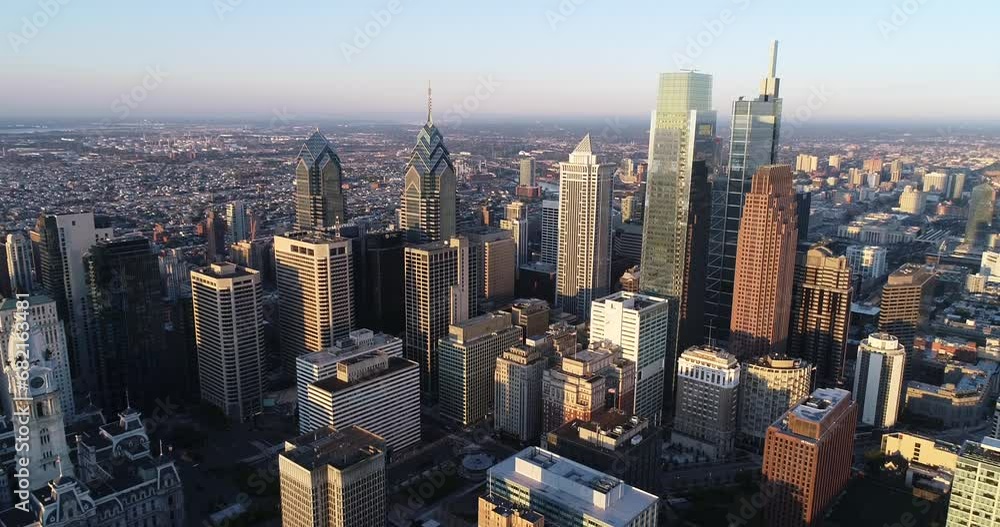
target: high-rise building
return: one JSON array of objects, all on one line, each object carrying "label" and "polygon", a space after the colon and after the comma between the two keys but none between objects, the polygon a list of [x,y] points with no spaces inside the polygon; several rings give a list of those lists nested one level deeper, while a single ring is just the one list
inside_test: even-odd
[{"label": "high-rise building", "polygon": [[799,154],[796,158],[795,171],[811,173],[818,170],[819,162],[819,158],[816,156],[804,154]]},{"label": "high-rise building", "polygon": [[892,428],[896,423],[903,404],[904,391],[904,369],[907,353],[897,338],[887,333],[876,333],[863,340],[859,346],[853,388],[853,396],[858,405],[860,421],[879,429]]},{"label": "high-rise building", "polygon": [[900,211],[910,214],[921,214],[925,208],[926,200],[924,193],[910,185],[907,185],[900,194],[899,203],[899,207]]},{"label": "high-rise building", "polygon": [[813,391],[813,383],[816,371],[815,367],[803,360],[784,356],[770,355],[745,362],[742,366],[739,397],[739,429],[738,442],[746,447],[759,451],[763,449],[768,427],[790,409],[805,399]]},{"label": "high-rise building", "polygon": [[607,340],[621,347],[623,356],[636,364],[635,395],[634,408],[629,412],[650,420],[654,424],[660,424],[666,373],[666,355],[671,343],[669,342],[671,317],[669,303],[665,298],[625,292],[619,292],[594,301],[591,310],[590,337],[596,341]]},{"label": "high-rise building", "polygon": [[296,160],[295,181],[295,228],[303,230],[331,228],[346,221],[344,198],[342,188],[342,175],[343,171],[340,159],[330,143],[317,129],[306,141],[300,150]]},{"label": "high-rise building", "polygon": [[30,239],[26,237],[21,233],[11,233],[6,236],[6,269],[0,269],[0,272],[6,272],[9,277],[12,292],[26,294],[31,293],[34,289],[34,280],[32,272],[34,260]]},{"label": "high-rise building", "polygon": [[529,509],[543,515],[547,524],[569,527],[599,526],[604,527],[652,527],[657,525],[658,501],[657,496],[629,485],[617,478],[537,447],[529,447],[492,467],[488,472],[487,495],[502,499],[520,508]]},{"label": "high-rise building", "polygon": [[965,186],[966,178],[967,177],[965,172],[956,172],[950,175],[947,197],[951,199],[958,199],[962,198]]},{"label": "high-rise building", "polygon": [[[60,406],[64,420],[68,423],[74,422],[76,414],[72,381],[69,363],[67,338],[64,324],[59,316],[57,302],[45,295],[37,294],[20,299],[28,302],[28,322],[32,331],[36,330],[41,339],[38,343],[46,352],[48,365],[52,370],[52,377],[60,395]],[[19,327],[17,300],[13,298],[0,300],[0,350],[6,350],[12,336],[16,332],[20,332]],[[8,353],[4,356],[3,363],[8,365],[12,355]]]},{"label": "high-rise building", "polygon": [[419,378],[419,366],[414,362],[379,351],[366,351],[338,361],[335,374],[305,385],[305,399],[300,400],[300,432],[308,432],[328,426],[341,429],[351,426],[359,426],[383,438],[390,449],[397,450],[419,444],[421,436]]},{"label": "high-rise building", "polygon": [[529,220],[527,216],[527,208],[524,203],[517,201],[507,204],[506,213],[506,217],[500,221],[500,227],[506,231],[510,232],[515,244],[517,260],[515,271],[519,273],[520,267],[530,262],[529,231]]},{"label": "high-rise building", "polygon": [[403,194],[401,200],[400,229],[407,232],[408,241],[418,243],[447,240],[456,234],[456,181],[455,170],[441,133],[434,124],[430,104],[430,89],[428,89],[428,111],[427,122],[421,129],[406,169]]},{"label": "high-rise building", "polygon": [[610,286],[611,230],[610,216],[614,165],[605,162],[603,156],[595,154],[591,136],[587,134],[570,155],[568,162],[560,162],[560,180],[556,306],[584,320],[588,318],[592,299],[607,295]]},{"label": "high-rise building", "polygon": [[621,291],[634,293],[638,293],[641,288],[640,280],[641,278],[641,272],[639,266],[633,266],[625,271],[625,272],[619,280]]},{"label": "high-rise building", "polygon": [[473,313],[481,313],[483,308],[490,309],[499,308],[515,298],[515,275],[517,267],[517,254],[518,248],[510,231],[491,229],[488,231],[468,233],[468,238],[476,257],[469,271],[478,276],[473,281],[481,284],[481,290],[473,294],[479,306]]},{"label": "high-rise building", "polygon": [[989,182],[985,182],[973,188],[969,203],[969,214],[966,226],[965,242],[977,246],[986,246],[988,237],[992,225],[996,207],[996,191]]},{"label": "high-rise building", "polygon": [[[12,289],[11,284],[11,278],[8,272],[8,257],[6,243],[3,243],[7,240],[4,238],[0,240],[0,297],[13,297],[15,293]],[[31,268],[35,268],[33,264]]]},{"label": "high-rise building", "polygon": [[97,361],[98,387],[94,392],[101,408],[126,408],[131,404],[151,412],[158,400],[164,400],[176,387],[171,376],[183,374],[176,370],[177,362],[165,345],[163,317],[165,313],[157,258],[146,237],[133,236],[99,241],[84,258],[88,276],[92,350]]},{"label": "high-rise building", "polygon": [[209,263],[219,261],[225,258],[227,251],[226,240],[227,226],[225,218],[217,213],[214,209],[209,209],[206,214],[204,234],[206,242],[206,258]]},{"label": "high-rise building", "polygon": [[552,452],[623,480],[628,484],[652,492],[658,492],[662,475],[659,459],[662,446],[662,429],[653,425],[649,420],[614,410],[598,412],[590,421],[574,420],[546,434],[545,439],[545,448]]},{"label": "high-rise building", "polygon": [[273,236],[251,240],[245,240],[234,243],[230,247],[230,261],[238,265],[260,271],[262,284],[274,284],[274,271]]},{"label": "high-rise building", "polygon": [[531,187],[535,185],[535,177],[537,172],[536,161],[533,157],[525,157],[520,160],[519,167],[519,185],[523,187]]},{"label": "high-rise building", "polygon": [[706,323],[713,339],[728,340],[733,302],[734,286],[737,263],[737,248],[745,197],[750,192],[753,178],[761,166],[776,164],[782,106],[782,101],[779,95],[780,81],[776,76],[777,56],[777,41],[771,47],[768,75],[761,83],[760,95],[752,99],[741,98],[733,103],[730,149],[727,173],[720,173],[713,183],[712,214],[706,282]]},{"label": "high-rise building", "polygon": [[574,419],[589,421],[597,411],[614,408],[629,413],[633,407],[635,366],[633,362],[623,358],[621,348],[608,342],[591,342],[590,348],[577,351],[575,340],[562,355],[559,365],[548,369],[543,374],[543,431],[548,432]]},{"label": "high-rise building", "polygon": [[340,235],[351,239],[352,247],[355,303],[364,308],[357,311],[358,326],[365,327],[395,335],[402,335],[404,306],[399,296],[403,288],[403,275],[405,234],[401,231],[367,232],[355,225],[344,225],[339,230]]},{"label": "high-rise building", "polygon": [[478,527],[544,527],[544,516],[529,510],[519,509],[511,503],[496,496],[488,495],[479,497],[478,502]]},{"label": "high-rise building", "polygon": [[887,264],[886,260],[888,251],[885,247],[877,246],[872,246],[852,245],[847,248],[846,255],[851,270],[852,276],[860,278],[863,282],[879,278],[883,276],[887,273]]},{"label": "high-rise building", "polygon": [[997,474],[1000,470],[1000,440],[985,436],[981,442],[966,441],[960,449],[955,469],[948,506],[946,527],[994,527],[1000,523],[1000,499],[997,495]]},{"label": "high-rise building", "polygon": [[404,269],[405,327],[404,352],[407,358],[421,365],[421,385],[424,392],[433,395],[438,393],[438,341],[447,335],[450,324],[461,322],[469,318],[468,293],[468,241],[456,238],[406,248]]},{"label": "high-rise building", "polygon": [[448,336],[440,338],[438,346],[438,374],[440,411],[442,416],[465,426],[478,422],[486,417],[493,410],[494,378],[497,360],[503,353],[523,340],[521,328],[512,324],[511,314],[503,311],[497,311],[450,325]]},{"label": "high-rise building", "polygon": [[825,246],[815,246],[806,252],[798,254],[792,299],[789,355],[804,359],[816,367],[817,384],[822,387],[837,387],[843,383],[845,354],[850,320],[853,289],[850,270],[846,257],[837,257]]},{"label": "high-rise building", "polygon": [[828,165],[835,169],[840,170],[842,162],[842,159],[840,155],[830,155]]},{"label": "high-rise building", "polygon": [[924,175],[923,178],[923,192],[928,193],[942,193],[946,192],[948,184],[948,173],[932,172]]},{"label": "high-rise building", "polygon": [[872,158],[863,160],[863,171],[867,173],[872,173],[881,174],[883,167],[884,163],[882,158]]},{"label": "high-rise building", "polygon": [[902,180],[903,173],[904,167],[904,163],[903,159],[896,159],[891,162],[890,169],[890,182],[898,182]]},{"label": "high-rise building", "polygon": [[934,287],[934,272],[928,268],[913,264],[905,264],[890,275],[882,290],[878,327],[879,333],[886,333],[895,337],[906,351],[906,380],[912,379],[916,362],[914,343],[917,329],[926,321],[928,307],[932,299]]},{"label": "high-rise building", "polygon": [[712,458],[723,458],[733,451],[737,431],[738,399],[741,368],[735,356],[720,349],[707,346],[689,348],[681,354],[678,361],[677,399],[672,442],[699,450]]},{"label": "high-rise building", "polygon": [[274,242],[276,278],[278,291],[281,301],[279,316],[283,368],[289,375],[295,372],[295,359],[303,354],[322,351],[331,347],[336,339],[346,337],[355,326],[356,318],[352,262],[353,252],[350,240],[318,232],[298,231],[275,237]]},{"label": "high-rise building", "polygon": [[857,408],[848,391],[837,389],[818,389],[805,401],[791,409],[767,430],[764,452],[763,479],[770,492],[770,498],[764,506],[764,518],[768,527],[800,527],[816,525],[839,494],[844,490],[851,476]]},{"label": "high-rise building", "polygon": [[248,211],[246,205],[243,201],[235,201],[227,204],[225,209],[227,226],[231,239],[234,243],[250,239],[250,224]]},{"label": "high-rise building", "polygon": [[190,272],[196,342],[198,357],[197,361],[201,399],[215,406],[231,419],[245,421],[261,411],[266,380],[265,369],[265,347],[263,331],[263,291],[260,272],[230,263],[217,263]]},{"label": "high-rise building", "polygon": [[164,300],[168,302],[175,302],[181,298],[190,298],[191,294],[190,271],[194,266],[186,260],[182,249],[165,249],[158,257],[158,261]]},{"label": "high-rise building", "polygon": [[547,302],[536,298],[522,299],[517,300],[512,304],[511,309],[512,318],[514,324],[520,326],[525,337],[533,337],[544,335],[549,328],[550,312]]},{"label": "high-rise building", "polygon": [[97,361],[89,346],[87,301],[89,297],[89,291],[83,257],[98,240],[110,238],[113,233],[111,228],[96,228],[93,212],[73,214],[41,214],[31,235],[37,260],[37,276],[41,286],[57,304],[60,319],[65,325],[74,390],[80,393],[96,393],[98,378]]},{"label": "high-rise building", "polygon": [[716,146],[715,135],[716,113],[712,108],[712,76],[691,71],[661,74],[656,109],[652,115],[641,256],[642,290],[670,301],[668,347],[666,351],[667,377],[667,392],[672,395],[674,369],[677,353],[686,344],[700,344],[703,338],[704,290],[704,266],[708,245],[711,197],[709,178],[715,174]]},{"label": "high-rise building", "polygon": [[494,380],[493,410],[495,430],[524,442],[535,441],[541,435],[542,379],[547,362],[539,349],[516,345],[507,350],[496,360]]},{"label": "high-rise building", "polygon": [[623,222],[636,223],[641,223],[643,220],[643,208],[637,196],[633,193],[622,196],[621,203],[621,214]]},{"label": "high-rise building", "polygon": [[795,267],[795,252],[798,234],[795,196],[791,168],[786,165],[761,166],[754,177],[750,191],[745,195],[737,252],[730,332],[730,351],[739,358],[754,357],[786,351]]},{"label": "high-rise building", "polygon": [[282,527],[383,527],[386,523],[386,445],[382,438],[355,425],[341,430],[325,427],[286,442],[284,451],[279,456]]},{"label": "high-rise building", "polygon": [[558,261],[559,225],[559,200],[544,200],[542,204],[541,229],[541,261],[556,267]]}]

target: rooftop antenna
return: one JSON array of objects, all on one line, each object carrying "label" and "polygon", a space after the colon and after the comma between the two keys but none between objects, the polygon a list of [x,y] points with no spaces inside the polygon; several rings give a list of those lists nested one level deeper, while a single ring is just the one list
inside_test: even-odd
[{"label": "rooftop antenna", "polygon": [[778,40],[772,40],[770,48],[770,60],[768,73],[768,77],[772,78],[776,77],[777,55],[778,47]]},{"label": "rooftop antenna", "polygon": [[428,80],[427,100],[428,104],[428,113],[427,120],[428,124],[433,125],[432,108],[432,93],[431,82]]}]

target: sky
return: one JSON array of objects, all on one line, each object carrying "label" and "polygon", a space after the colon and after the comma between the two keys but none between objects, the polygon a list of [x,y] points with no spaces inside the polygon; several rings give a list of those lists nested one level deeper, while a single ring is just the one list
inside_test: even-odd
[{"label": "sky", "polygon": [[420,121],[425,114],[427,82],[433,84],[435,113],[455,120],[494,117],[643,117],[654,107],[658,73],[687,67],[714,75],[714,104],[726,116],[735,97],[755,95],[767,68],[770,40],[780,40],[778,67],[786,116],[821,122],[900,120],[948,122],[1000,121],[1000,40],[996,36],[1000,2],[985,0],[481,0],[5,0],[0,8],[0,118],[91,118],[123,122],[146,118],[253,117],[292,122],[334,117]]}]

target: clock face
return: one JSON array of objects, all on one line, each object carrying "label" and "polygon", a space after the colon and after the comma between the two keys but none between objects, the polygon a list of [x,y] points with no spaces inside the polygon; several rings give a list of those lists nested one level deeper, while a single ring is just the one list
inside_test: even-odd
[{"label": "clock face", "polygon": [[41,377],[35,377],[30,380],[30,385],[32,389],[39,389],[43,387],[45,383],[44,379]]}]

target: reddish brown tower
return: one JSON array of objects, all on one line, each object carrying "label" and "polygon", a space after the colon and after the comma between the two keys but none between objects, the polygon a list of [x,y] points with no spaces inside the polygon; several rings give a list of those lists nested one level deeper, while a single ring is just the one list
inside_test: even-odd
[{"label": "reddish brown tower", "polygon": [[751,190],[746,196],[739,232],[738,239],[730,338],[730,352],[742,359],[785,352],[790,314],[797,234],[796,200],[791,167],[787,165],[767,165],[759,168],[753,178]]}]

